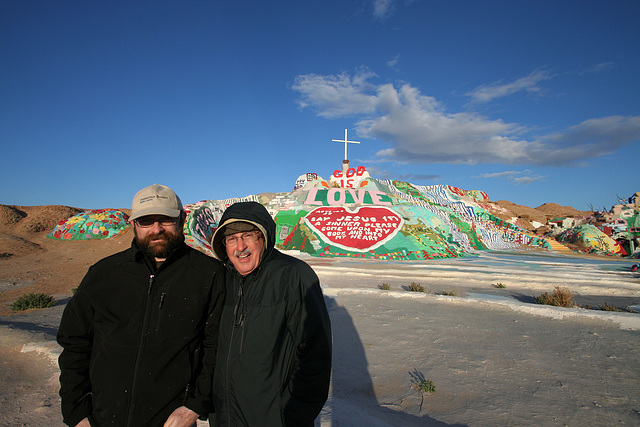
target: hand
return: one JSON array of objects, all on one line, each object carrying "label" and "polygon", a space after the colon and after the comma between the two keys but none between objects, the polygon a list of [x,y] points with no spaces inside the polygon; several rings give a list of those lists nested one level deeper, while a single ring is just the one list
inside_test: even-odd
[{"label": "hand", "polygon": [[198,418],[198,414],[195,412],[184,406],[181,406],[173,411],[173,412],[168,418],[162,427],[189,427],[193,426],[196,422]]},{"label": "hand", "polygon": [[79,422],[76,426],[77,427],[91,427],[90,423],[88,419],[89,418],[85,418]]}]

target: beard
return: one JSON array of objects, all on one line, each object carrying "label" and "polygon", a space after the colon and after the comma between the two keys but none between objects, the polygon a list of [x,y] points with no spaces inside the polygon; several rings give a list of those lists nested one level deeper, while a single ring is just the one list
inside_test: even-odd
[{"label": "beard", "polygon": [[[184,242],[184,236],[182,232],[181,226],[177,232],[165,232],[158,234],[151,234],[141,238],[136,231],[135,236],[135,240],[138,247],[142,252],[153,258],[161,258],[159,259],[167,258],[170,253]],[[161,241],[151,242],[158,239],[162,239]]]}]

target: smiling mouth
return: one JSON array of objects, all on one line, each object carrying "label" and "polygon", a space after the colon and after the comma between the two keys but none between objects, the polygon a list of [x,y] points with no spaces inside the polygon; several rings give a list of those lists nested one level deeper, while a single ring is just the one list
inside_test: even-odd
[{"label": "smiling mouth", "polygon": [[240,259],[245,259],[249,258],[251,254],[249,253],[247,254],[243,254],[236,256]]}]

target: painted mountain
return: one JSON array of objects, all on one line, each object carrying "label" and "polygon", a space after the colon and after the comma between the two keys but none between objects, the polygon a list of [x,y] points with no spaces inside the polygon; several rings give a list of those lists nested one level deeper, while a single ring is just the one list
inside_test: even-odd
[{"label": "painted mountain", "polygon": [[210,240],[224,209],[234,202],[252,200],[265,205],[277,223],[276,246],[281,249],[302,251],[314,256],[368,258],[394,260],[411,260],[460,257],[475,251],[509,249],[524,245],[552,249],[549,241],[499,218],[490,212],[496,208],[488,203],[488,197],[484,192],[464,190],[446,185],[420,186],[401,181],[373,179],[361,168],[347,170],[344,175],[336,171],[328,181],[314,174],[303,175],[297,180],[294,190],[289,193],[271,193],[219,201],[204,201],[188,206],[189,215],[185,230],[188,244],[206,253],[211,253]]}]

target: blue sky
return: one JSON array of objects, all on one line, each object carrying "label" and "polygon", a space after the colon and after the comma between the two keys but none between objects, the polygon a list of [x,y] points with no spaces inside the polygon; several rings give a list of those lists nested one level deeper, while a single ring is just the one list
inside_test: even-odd
[{"label": "blue sky", "polygon": [[399,0],[235,2],[193,1],[0,1],[0,203],[19,205],[59,204],[87,208],[124,208],[138,189],[156,182],[174,187],[185,203],[292,190],[297,176],[312,171],[326,179],[341,165],[345,147],[331,139],[342,139],[347,128],[351,139],[362,143],[348,146],[351,166],[365,166],[373,177],[399,179],[420,185],[444,184],[488,193],[492,200],[506,200],[533,207],[549,201],[581,209],[609,207],[639,190],[638,165],[640,154],[640,13],[639,1],[454,1]]}]

